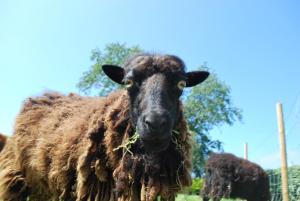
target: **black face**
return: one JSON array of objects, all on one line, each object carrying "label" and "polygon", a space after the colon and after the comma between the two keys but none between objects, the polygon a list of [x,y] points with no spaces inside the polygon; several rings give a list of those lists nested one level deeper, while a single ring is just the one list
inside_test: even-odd
[{"label": "black face", "polygon": [[171,132],[178,117],[179,101],[179,97],[182,93],[182,89],[178,88],[177,84],[180,82],[185,83],[184,79],[176,80],[172,80],[172,77],[161,73],[157,73],[146,78],[139,83],[134,83],[139,86],[128,87],[128,91],[132,102],[132,116],[138,132],[146,150],[153,151],[160,151],[165,149],[168,147],[171,137]]},{"label": "black face", "polygon": [[103,66],[104,72],[113,80],[121,84],[125,84],[131,103],[131,120],[140,136],[140,138],[146,151],[151,152],[159,152],[167,149],[170,143],[173,128],[174,128],[178,120],[180,103],[179,98],[184,88],[197,84],[203,81],[208,77],[208,73],[203,71],[198,71],[187,73],[184,72],[184,65],[182,61],[176,57],[172,56],[161,56],[139,55],[131,60],[125,65],[124,69],[120,67],[108,65]]}]

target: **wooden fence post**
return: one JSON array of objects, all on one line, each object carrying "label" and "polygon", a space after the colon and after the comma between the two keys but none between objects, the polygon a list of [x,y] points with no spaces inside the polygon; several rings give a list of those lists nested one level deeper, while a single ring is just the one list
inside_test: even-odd
[{"label": "wooden fence post", "polygon": [[285,132],[283,116],[282,105],[281,103],[277,103],[277,118],[278,122],[279,140],[280,145],[281,161],[281,169],[282,187],[282,195],[283,201],[288,201],[289,199],[288,194],[288,179],[287,160],[286,145],[285,136]]},{"label": "wooden fence post", "polygon": [[244,159],[248,160],[248,144],[246,141],[244,144]]}]

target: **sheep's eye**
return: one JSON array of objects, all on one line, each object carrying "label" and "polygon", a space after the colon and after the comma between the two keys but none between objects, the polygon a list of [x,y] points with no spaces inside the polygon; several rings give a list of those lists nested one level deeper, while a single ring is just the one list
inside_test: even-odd
[{"label": "sheep's eye", "polygon": [[135,81],[129,79],[125,81],[125,87],[127,88],[131,88],[133,86],[134,82]]},{"label": "sheep's eye", "polygon": [[183,90],[186,86],[186,81],[182,80],[178,82],[177,87],[181,90]]}]

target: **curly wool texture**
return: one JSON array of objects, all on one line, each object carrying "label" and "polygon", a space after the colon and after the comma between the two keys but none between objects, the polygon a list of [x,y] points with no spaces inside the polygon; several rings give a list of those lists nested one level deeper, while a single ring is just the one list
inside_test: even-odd
[{"label": "curly wool texture", "polygon": [[186,123],[181,110],[181,114],[175,129],[180,133],[173,136],[173,140],[168,149],[158,154],[151,154],[145,153],[139,139],[131,148],[133,155],[120,149],[113,151],[136,132],[130,121],[129,106],[129,99],[126,91],[121,90],[102,98],[83,97],[73,94],[66,96],[55,93],[47,93],[40,97],[27,99],[16,121],[14,134],[7,142],[5,148],[0,155],[0,200],[9,201],[25,201],[28,195],[32,201],[45,200],[68,200],[85,201],[89,200],[102,201],[112,201],[116,200],[125,201],[148,201],[155,200],[158,194],[165,200],[174,200],[175,194],[183,187],[191,184],[190,170],[191,166],[191,136],[188,132]]},{"label": "curly wool texture", "polygon": [[3,149],[6,142],[7,137],[1,133],[0,134],[0,153],[2,149]]},{"label": "curly wool texture", "polygon": [[212,197],[215,200],[220,200],[222,197],[227,198],[238,198],[245,199],[249,201],[267,201],[271,200],[270,192],[269,187],[269,179],[267,173],[258,165],[247,160],[237,157],[232,154],[226,153],[222,153],[218,154],[214,153],[208,158],[206,165],[206,175],[204,188],[202,194],[205,201]]}]

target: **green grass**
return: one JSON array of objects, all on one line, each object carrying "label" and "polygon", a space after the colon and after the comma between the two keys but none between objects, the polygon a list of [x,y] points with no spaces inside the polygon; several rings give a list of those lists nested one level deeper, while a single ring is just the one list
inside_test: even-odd
[{"label": "green grass", "polygon": [[[198,195],[190,195],[180,194],[176,197],[176,201],[202,201],[202,198]],[[222,201],[242,201],[238,199],[235,200],[231,199],[230,199],[222,199]]]},{"label": "green grass", "polygon": [[190,195],[180,194],[176,197],[176,201],[202,201],[202,197],[201,199],[199,195]]}]

